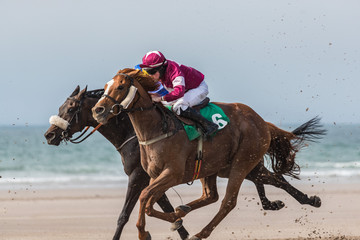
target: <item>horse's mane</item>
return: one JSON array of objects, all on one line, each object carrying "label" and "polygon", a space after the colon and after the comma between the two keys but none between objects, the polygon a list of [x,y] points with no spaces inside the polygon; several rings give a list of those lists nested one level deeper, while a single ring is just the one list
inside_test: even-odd
[{"label": "horse's mane", "polygon": [[[94,90],[86,91],[85,93],[85,97],[87,98],[100,99],[104,93],[105,90],[103,89],[96,89]],[[128,117],[125,116],[127,115],[126,112],[123,112],[116,116],[112,119],[110,120],[116,119],[116,124],[119,121],[123,121],[124,123],[124,119]]]},{"label": "horse's mane", "polygon": [[88,91],[85,93],[85,96],[91,98],[95,98],[100,99],[101,97],[104,93],[104,89],[98,89],[94,90]]},{"label": "horse's mane", "polygon": [[124,73],[132,77],[138,81],[140,85],[144,88],[145,91],[153,91],[157,89],[158,87],[157,82],[153,81],[149,75],[145,73],[141,70],[136,70],[131,68],[127,68],[122,70],[121,70],[117,73]]},{"label": "horse's mane", "polygon": [[[127,74],[137,80],[143,88],[147,91],[152,91],[156,90],[158,86],[157,86],[156,82],[153,81],[150,76],[140,70],[135,70],[130,68],[126,68],[126,69],[121,70],[117,73],[123,73]],[[100,99],[101,97],[104,93],[104,89],[96,89],[94,90],[86,91],[85,96],[91,98],[95,98]]]}]

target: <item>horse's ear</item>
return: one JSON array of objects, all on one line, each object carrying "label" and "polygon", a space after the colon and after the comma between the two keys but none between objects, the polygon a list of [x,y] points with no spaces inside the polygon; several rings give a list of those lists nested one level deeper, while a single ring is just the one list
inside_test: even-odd
[{"label": "horse's ear", "polygon": [[80,89],[79,85],[78,85],[70,96],[70,97],[74,97],[75,96],[79,93]]},{"label": "horse's ear", "polygon": [[85,94],[87,91],[87,86],[82,90],[81,91],[78,96],[78,100],[79,98],[80,100],[84,98]]}]

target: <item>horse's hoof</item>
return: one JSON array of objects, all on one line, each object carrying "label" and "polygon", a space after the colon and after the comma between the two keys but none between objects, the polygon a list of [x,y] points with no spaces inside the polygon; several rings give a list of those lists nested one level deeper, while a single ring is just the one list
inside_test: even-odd
[{"label": "horse's hoof", "polygon": [[146,236],[144,237],[140,237],[139,235],[140,240],[151,240],[151,236],[149,232],[147,231],[145,232]]},{"label": "horse's hoof", "polygon": [[278,200],[272,202],[268,202],[270,203],[265,205],[263,207],[264,210],[278,210],[282,209],[285,205],[282,201]]},{"label": "horse's hoof", "polygon": [[173,223],[172,222],[171,226],[170,230],[172,231],[175,231],[179,229],[181,227],[182,227],[183,220],[180,218],[178,219]]},{"label": "horse's hoof", "polygon": [[312,204],[311,205],[318,208],[321,206],[321,200],[318,196],[314,195],[316,196],[311,196],[310,199],[312,202]]},{"label": "horse's hoof", "polygon": [[186,214],[190,212],[191,211],[191,207],[190,207],[187,205],[182,205],[178,206],[175,210],[176,212],[181,211],[185,213]]},{"label": "horse's hoof", "polygon": [[151,240],[152,239],[150,233],[148,231],[147,234],[146,240]]},{"label": "horse's hoof", "polygon": [[195,235],[193,236],[189,239],[187,240],[202,240],[200,238]]},{"label": "horse's hoof", "polygon": [[146,238],[146,240],[151,240],[152,239],[150,234],[149,232]]},{"label": "horse's hoof", "polygon": [[282,201],[278,200],[274,201],[274,202],[276,206],[277,207],[273,210],[278,210],[282,209],[285,205]]}]

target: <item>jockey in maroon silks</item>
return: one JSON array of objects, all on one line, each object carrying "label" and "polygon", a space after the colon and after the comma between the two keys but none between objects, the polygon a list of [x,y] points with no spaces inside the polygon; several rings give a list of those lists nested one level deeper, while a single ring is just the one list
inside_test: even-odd
[{"label": "jockey in maroon silks", "polygon": [[199,124],[201,129],[206,136],[209,136],[218,130],[218,125],[205,119],[202,115],[193,109],[192,107],[202,102],[208,94],[208,87],[204,79],[204,75],[196,69],[176,63],[175,61],[167,60],[161,52],[157,51],[149,51],[142,59],[142,64],[139,66],[146,71],[154,81],[160,81],[168,92],[166,95],[162,96],[155,94],[151,94],[152,100],[155,102],[161,102],[165,105],[170,105],[175,113],[181,116],[192,120]]}]

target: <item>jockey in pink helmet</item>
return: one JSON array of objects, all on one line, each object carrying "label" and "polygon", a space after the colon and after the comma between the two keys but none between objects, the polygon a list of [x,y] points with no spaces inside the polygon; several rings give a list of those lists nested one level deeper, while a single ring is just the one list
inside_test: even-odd
[{"label": "jockey in pink helmet", "polygon": [[161,102],[165,105],[169,105],[172,106],[173,111],[179,115],[197,122],[206,136],[213,134],[219,127],[215,124],[207,120],[199,113],[190,107],[197,105],[205,99],[208,94],[208,87],[204,79],[204,75],[196,69],[183,65],[179,64],[174,61],[168,60],[160,51],[149,51],[142,59],[142,64],[139,66],[146,71],[154,81],[160,81],[169,93],[162,97],[156,94],[151,95],[154,102]]}]

